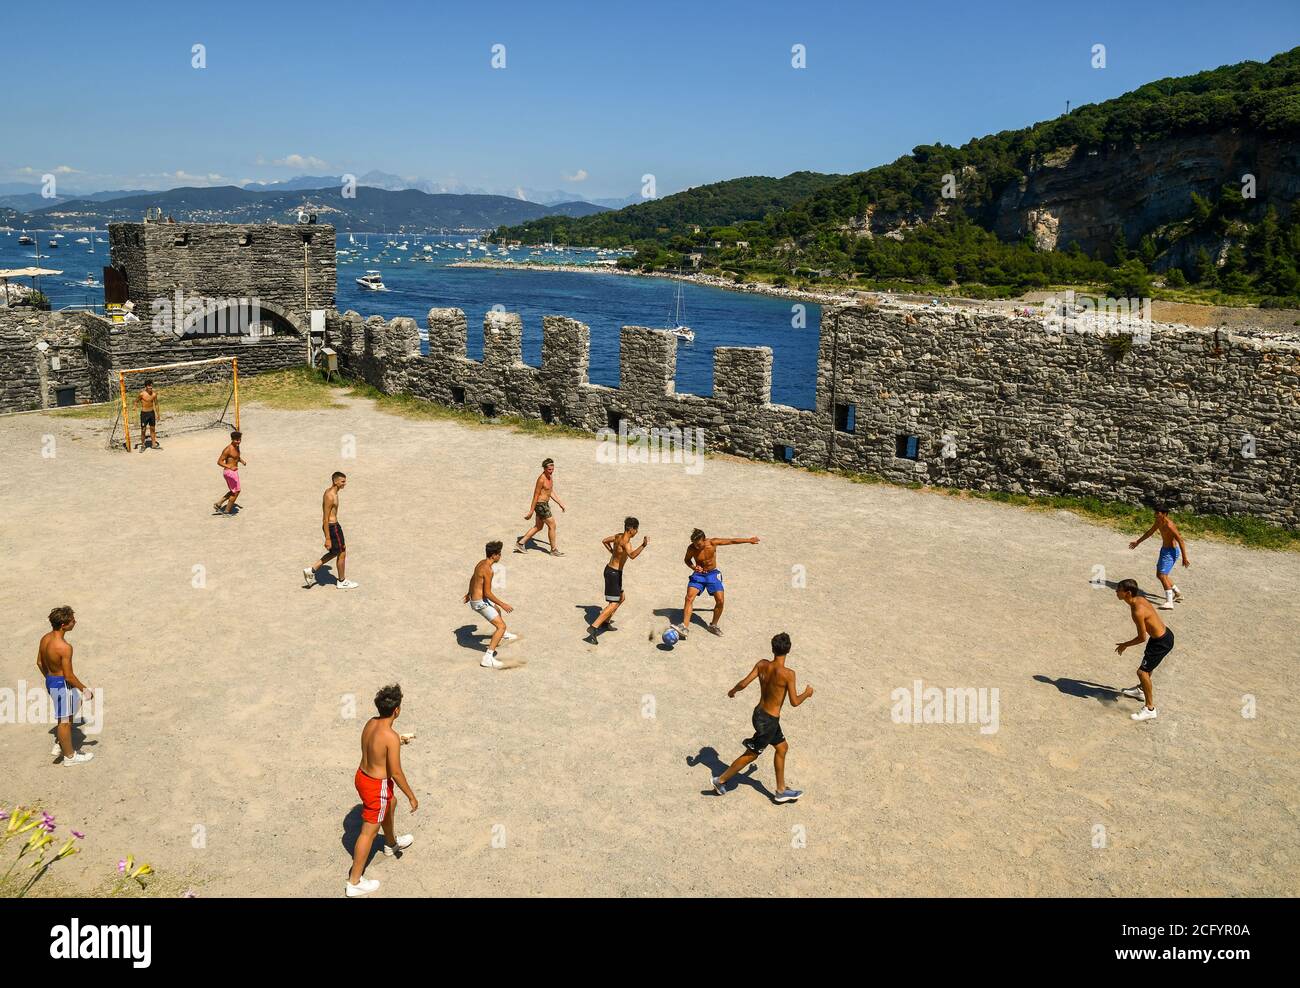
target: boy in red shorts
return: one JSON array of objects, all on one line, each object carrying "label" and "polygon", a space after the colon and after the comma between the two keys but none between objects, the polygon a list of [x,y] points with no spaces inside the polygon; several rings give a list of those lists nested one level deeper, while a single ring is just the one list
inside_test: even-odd
[{"label": "boy in red shorts", "polygon": [[395,836],[393,816],[394,785],[400,789],[409,801],[411,813],[418,809],[418,801],[408,785],[400,764],[400,746],[410,739],[395,733],[393,725],[400,712],[402,697],[400,686],[390,685],[380,689],[374,700],[378,715],[367,722],[362,732],[362,758],[354,779],[357,791],[362,803],[362,828],[354,846],[352,866],[345,889],[348,897],[364,895],[379,889],[380,881],[362,877],[376,833],[382,825],[385,837],[384,854],[391,855],[413,844],[413,835]]}]

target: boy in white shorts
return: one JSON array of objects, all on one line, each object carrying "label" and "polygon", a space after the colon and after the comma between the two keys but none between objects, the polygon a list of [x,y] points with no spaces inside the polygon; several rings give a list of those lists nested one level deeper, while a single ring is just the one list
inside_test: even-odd
[{"label": "boy in white shorts", "polygon": [[494,631],[485,655],[479,664],[485,668],[501,669],[503,665],[496,657],[497,648],[502,642],[515,640],[518,636],[508,631],[499,611],[511,613],[513,608],[492,593],[493,564],[500,562],[502,551],[502,541],[492,541],[485,546],[486,558],[477,563],[472,574],[468,591],[463,599],[475,613],[481,616],[493,625]]}]

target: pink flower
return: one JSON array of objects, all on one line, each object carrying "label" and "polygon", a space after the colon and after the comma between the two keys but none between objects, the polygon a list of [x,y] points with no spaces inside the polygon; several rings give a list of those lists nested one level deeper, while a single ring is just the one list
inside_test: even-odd
[{"label": "pink flower", "polygon": [[84,839],[85,834],[76,830],[72,830],[71,832],[75,839]]},{"label": "pink flower", "polygon": [[126,863],[125,859],[121,859],[118,863],[118,869],[119,873],[125,873],[126,869]]}]

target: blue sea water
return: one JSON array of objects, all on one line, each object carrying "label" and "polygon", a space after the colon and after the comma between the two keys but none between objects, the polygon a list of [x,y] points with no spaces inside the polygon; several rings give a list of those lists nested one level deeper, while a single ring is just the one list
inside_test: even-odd
[{"label": "blue sea water", "polygon": [[[795,328],[791,301],[660,279],[570,272],[449,267],[449,263],[467,258],[465,249],[441,248],[426,254],[421,246],[465,241],[463,237],[368,236],[369,248],[349,245],[347,234],[340,232],[338,247],[350,253],[338,257],[336,305],[340,311],[352,309],[365,316],[411,316],[423,328],[425,315],[430,307],[455,307],[465,310],[469,324],[469,356],[481,359],[483,315],[497,304],[522,316],[524,361],[540,365],[542,316],[565,315],[589,324],[591,331],[590,378],[594,384],[619,385],[619,333],[622,325],[671,326],[676,289],[681,284],[686,322],[696,333],[694,343],[678,343],[676,391],[704,395],[713,393],[712,353],[716,346],[769,346],[773,351],[773,402],[811,409],[814,403],[820,307],[806,303],[805,327]],[[102,289],[77,285],[89,272],[102,282],[101,267],[108,262],[107,244],[75,244],[76,237],[106,238],[106,233],[65,232],[58,249],[49,249],[50,231],[28,231],[39,241],[41,260],[34,259],[35,247],[17,245],[18,233],[0,233],[0,269],[36,265],[64,272],[40,281],[54,308],[102,303]],[[591,262],[595,255],[553,251],[537,257],[524,248],[511,254],[518,261],[561,263]],[[361,289],[354,280],[370,269],[379,270],[389,291],[380,293]],[[385,246],[389,239],[410,244],[409,252]]]}]

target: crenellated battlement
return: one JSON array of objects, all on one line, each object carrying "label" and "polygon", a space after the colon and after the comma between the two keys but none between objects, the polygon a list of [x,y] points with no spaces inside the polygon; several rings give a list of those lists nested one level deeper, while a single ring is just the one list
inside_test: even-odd
[{"label": "crenellated battlement", "polygon": [[389,393],[404,393],[489,415],[514,414],[596,432],[608,428],[702,429],[707,449],[758,459],[854,470],[897,480],[976,489],[1090,495],[1128,501],[1157,498],[1221,514],[1251,514],[1290,526],[1298,525],[1296,440],[1300,433],[1300,341],[1147,324],[1138,338],[1114,332],[1055,332],[1040,318],[999,313],[846,305],[823,313],[815,407],[807,411],[771,403],[773,355],[767,347],[718,347],[714,352],[714,388],[710,397],[676,392],[677,338],[667,330],[627,325],[620,333],[619,385],[612,388],[589,383],[590,329],[578,320],[550,315],[543,319],[541,367],[522,361],[522,320],[518,314],[490,310],[483,319],[483,360],[469,359],[467,317],[460,309],[431,309],[426,317],[430,353],[422,355],[415,321],[330,313],[326,325],[348,372]]}]

